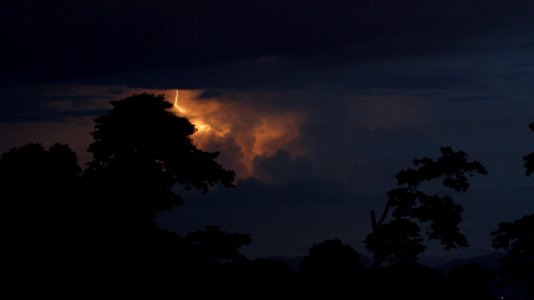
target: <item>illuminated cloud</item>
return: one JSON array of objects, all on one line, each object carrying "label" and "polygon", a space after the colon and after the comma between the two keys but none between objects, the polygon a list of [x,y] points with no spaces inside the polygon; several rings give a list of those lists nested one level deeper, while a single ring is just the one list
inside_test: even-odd
[{"label": "illuminated cloud", "polygon": [[257,109],[255,102],[233,101],[229,99],[222,100],[216,98],[200,99],[204,91],[200,90],[170,90],[165,93],[167,99],[173,99],[173,111],[178,115],[188,118],[195,126],[197,130],[192,138],[197,146],[207,151],[220,151],[222,154],[220,159],[224,166],[235,170],[239,179],[251,176],[262,176],[254,173],[253,162],[255,158],[274,155],[277,151],[289,145],[299,137],[303,119],[296,111],[281,110],[267,110]]},{"label": "illuminated cloud", "polygon": [[[90,155],[85,151],[91,140],[90,132],[92,131],[94,118],[105,113],[111,109],[110,101],[123,99],[133,94],[148,93],[165,96],[165,99],[173,104],[172,110],[176,115],[188,118],[195,126],[197,130],[192,138],[195,144],[203,150],[212,152],[217,151],[221,153],[218,159],[224,167],[236,171],[238,179],[253,176],[262,177],[254,173],[253,162],[256,157],[268,157],[275,154],[280,149],[290,149],[289,145],[300,137],[300,129],[304,123],[304,114],[295,108],[288,108],[284,106],[273,107],[252,101],[256,94],[236,93],[219,97],[206,98],[207,90],[179,89],[156,89],[134,88],[123,86],[67,85],[58,85],[46,87],[36,87],[11,95],[5,99],[22,106],[19,111],[14,105],[12,110],[4,112],[4,122],[0,123],[0,131],[3,137],[8,137],[12,144],[1,148],[5,152],[11,147],[33,141],[48,144],[56,142],[68,143],[76,149],[83,164],[90,160]],[[79,134],[72,133],[74,127]],[[22,103],[17,99],[24,99]]]},{"label": "illuminated cloud", "polygon": [[[0,146],[3,151],[27,142],[41,142],[47,145],[57,142],[70,144],[77,152],[83,165],[91,159],[85,150],[92,139],[93,119],[111,109],[110,101],[141,93],[163,94],[170,103],[178,102],[173,111],[190,119],[200,130],[192,136],[196,145],[207,152],[220,151],[218,161],[226,168],[236,171],[238,180],[253,176],[265,183],[280,183],[303,178],[305,172],[288,172],[286,164],[298,167],[276,153],[282,149],[290,155],[291,159],[309,161],[316,176],[342,182],[360,189],[382,191],[391,187],[394,173],[407,166],[413,158],[433,154],[441,146],[449,145],[466,151],[492,168],[496,182],[525,182],[523,172],[514,159],[531,151],[530,135],[517,130],[532,122],[529,113],[534,107],[534,102],[514,100],[514,110],[504,100],[484,100],[484,110],[479,109],[481,101],[451,101],[455,96],[462,95],[462,91],[435,90],[423,91],[399,90],[364,91],[360,92],[314,88],[298,90],[290,89],[193,89],[181,88],[176,100],[176,89],[153,89],[108,85],[60,85],[28,88],[15,93],[4,95],[3,100],[11,103],[9,110],[0,111],[4,121],[0,123],[0,135],[6,143]],[[493,124],[499,124],[498,130],[487,128]],[[482,95],[492,95],[492,89]]]}]

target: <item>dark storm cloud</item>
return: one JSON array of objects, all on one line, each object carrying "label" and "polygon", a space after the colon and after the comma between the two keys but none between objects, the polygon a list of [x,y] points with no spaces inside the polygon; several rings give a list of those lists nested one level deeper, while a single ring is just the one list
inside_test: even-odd
[{"label": "dark storm cloud", "polygon": [[[64,121],[69,118],[76,118],[89,116],[93,116],[103,113],[104,109],[84,109],[78,110],[71,106],[69,110],[61,107],[53,107],[50,102],[59,101],[64,97],[56,96],[52,97],[43,95],[32,91],[17,89],[0,89],[0,105],[3,109],[0,110],[0,122],[59,122]],[[74,103],[78,106],[89,100],[87,97],[73,96],[67,101]]]},{"label": "dark storm cloud", "polygon": [[0,88],[0,123],[5,122],[28,122],[32,123],[41,122],[63,122],[69,119],[73,119],[85,117],[94,117],[102,114],[109,109],[109,101],[124,97],[127,93],[134,92],[134,89],[117,86],[91,87],[73,86],[57,86],[53,87],[37,86],[30,86],[22,88]]},{"label": "dark storm cloud", "polygon": [[255,175],[261,177],[265,182],[274,183],[287,183],[299,179],[314,177],[314,168],[311,161],[300,158],[293,158],[289,152],[280,148],[274,155],[270,156],[265,155],[261,156],[256,156],[253,161],[253,170]]},{"label": "dark storm cloud", "polygon": [[301,59],[318,64],[333,64],[349,60],[372,60],[403,56],[424,55],[462,51],[469,48],[470,42],[479,36],[493,32],[528,29],[532,22],[531,14],[534,4],[530,1],[457,1],[449,0],[427,1],[375,1],[369,0],[347,1],[318,0],[314,1],[222,1],[210,0],[188,1],[123,1],[10,1],[2,3],[0,23],[3,42],[0,79],[3,85],[20,82],[51,81],[66,79],[89,78],[128,72],[162,70],[172,68],[230,62],[269,56],[279,56]]},{"label": "dark storm cloud", "polygon": [[[322,176],[344,182],[363,190],[373,190],[378,191],[386,189],[394,183],[393,175],[399,170],[410,166],[411,160],[419,156],[428,155],[437,152],[438,146],[416,128],[371,129],[363,127],[339,127],[334,124],[322,124],[314,128],[308,127],[304,129],[306,133],[299,142],[305,151],[308,158],[316,163],[316,168]],[[383,180],[375,180],[379,177]]]},{"label": "dark storm cloud", "polygon": [[[103,84],[111,82],[123,85],[140,86],[150,88],[180,88],[209,89],[209,93],[198,99],[202,100],[229,92],[220,89],[247,90],[296,90],[309,89],[319,92],[329,91],[331,97],[335,93],[355,93],[359,94],[396,93],[400,90],[421,93],[436,92],[440,93],[444,90],[455,90],[459,93],[467,89],[476,89],[476,92],[502,96],[526,96],[533,95],[530,82],[534,79],[534,72],[529,68],[534,62],[533,51],[517,48],[501,48],[496,46],[477,53],[445,54],[439,56],[409,57],[398,57],[393,59],[355,62],[327,67],[307,64],[305,59],[292,59],[280,57],[272,57],[244,60],[233,63],[144,72],[137,72],[105,77],[95,81]],[[485,42],[498,42],[499,36],[489,37]]]}]

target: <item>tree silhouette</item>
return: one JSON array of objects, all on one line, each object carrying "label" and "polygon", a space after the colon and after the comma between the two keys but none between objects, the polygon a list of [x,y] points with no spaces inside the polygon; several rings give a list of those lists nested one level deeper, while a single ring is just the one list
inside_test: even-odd
[{"label": "tree silhouette", "polygon": [[249,235],[234,233],[228,233],[222,232],[217,226],[210,226],[204,231],[197,231],[187,234],[185,238],[186,241],[193,246],[195,252],[207,260],[211,260],[223,262],[237,262],[246,260],[245,256],[238,252],[239,247],[250,244],[252,240]]},{"label": "tree silhouette", "polygon": [[75,154],[67,145],[55,144],[47,150],[40,144],[31,143],[20,147],[14,148],[3,154],[0,160],[0,191],[2,191],[2,220],[9,220],[10,228],[23,239],[33,236],[40,239],[50,239],[67,227],[72,225],[65,221],[77,212],[76,200],[81,171]]},{"label": "tree silhouette", "polygon": [[309,249],[309,254],[304,258],[301,265],[301,271],[306,284],[309,297],[320,296],[330,298],[337,298],[346,297],[354,292],[355,287],[361,284],[363,276],[364,268],[360,261],[358,253],[351,247],[338,239],[334,239],[315,244]]},{"label": "tree silhouette", "polygon": [[449,284],[448,292],[450,295],[449,299],[474,299],[487,300],[496,299],[491,287],[494,275],[491,271],[471,262],[470,264],[452,266],[449,271],[448,276],[448,286]]},{"label": "tree silhouette", "polygon": [[[196,128],[186,119],[175,115],[169,109],[173,106],[160,95],[138,94],[111,103],[113,108],[106,114],[95,119],[94,141],[87,150],[94,155],[82,177],[86,208],[92,216],[88,238],[92,243],[90,257],[94,257],[93,270],[104,269],[105,273],[100,277],[104,288],[118,277],[128,283],[128,288],[145,287],[150,290],[173,287],[172,282],[192,282],[215,272],[218,263],[198,251],[206,247],[195,247],[190,238],[183,238],[159,228],[154,218],[159,212],[170,209],[184,201],[174,191],[175,186],[181,186],[187,190],[195,189],[204,192],[216,184],[232,188],[235,173],[225,169],[215,160],[219,153],[201,151],[190,139]],[[201,235],[195,241],[204,243],[213,242],[219,231],[208,231],[207,236]],[[235,252],[241,244],[228,244],[228,239],[219,238],[228,247],[235,246]],[[213,251],[212,256],[227,254]]]},{"label": "tree silhouette", "polygon": [[333,239],[317,244],[315,244],[310,248],[308,256],[304,257],[301,267],[302,272],[306,277],[322,280],[338,280],[344,277],[353,277],[358,274],[363,270],[363,266],[360,261],[358,253],[350,246],[342,243],[342,241],[338,239]]},{"label": "tree silhouette", "polygon": [[447,294],[447,289],[445,277],[437,270],[432,269],[418,263],[411,264],[399,264],[391,265],[381,268],[372,268],[369,273],[369,283],[367,287],[368,295],[365,299],[433,299],[440,300],[451,299]]},{"label": "tree silhouette", "polygon": [[127,232],[132,232],[138,236],[145,230],[155,230],[154,218],[158,212],[169,209],[183,202],[173,191],[173,187],[178,184],[189,190],[194,188],[205,192],[216,183],[229,187],[233,186],[234,172],[223,169],[215,160],[219,153],[205,152],[196,148],[190,137],[195,131],[194,126],[186,119],[167,111],[173,106],[162,97],[149,94],[138,94],[111,103],[114,108],[107,114],[96,119],[95,129],[92,134],[95,140],[87,149],[94,155],[84,176],[89,192],[93,193],[92,200],[101,199],[97,209],[104,209],[108,214],[102,217],[109,222],[123,235]]},{"label": "tree silhouette", "polygon": [[[462,207],[452,201],[452,197],[436,194],[430,195],[421,191],[420,187],[422,183],[442,178],[441,182],[444,187],[458,192],[466,192],[469,187],[468,177],[472,177],[474,173],[487,174],[485,169],[478,161],[468,161],[467,155],[463,151],[455,152],[449,147],[440,148],[442,156],[435,161],[429,158],[417,159],[412,162],[419,168],[403,170],[397,173],[396,178],[399,187],[391,190],[387,193],[388,198],[382,215],[377,222],[375,211],[371,211],[372,232],[364,241],[367,248],[374,254],[374,264],[378,267],[384,262],[395,264],[411,263],[417,260],[419,254],[424,251],[425,247],[422,243],[419,224],[429,223],[428,238],[440,240],[445,249],[461,247],[467,247],[468,243],[464,235],[460,231],[458,226],[462,219]],[[391,214],[392,220],[388,223],[384,223],[389,214],[391,208],[393,210]]]},{"label": "tree silhouette", "polygon": [[493,237],[493,247],[499,249],[506,249],[508,253],[501,259],[500,276],[500,283],[504,285],[514,284],[524,288],[531,297],[534,297],[534,214],[530,214],[512,222],[505,222],[500,224],[498,230],[492,233]]},{"label": "tree silhouette", "polygon": [[4,259],[3,269],[10,280],[18,280],[47,289],[57,288],[57,283],[72,285],[73,278],[64,274],[73,274],[79,266],[77,257],[80,253],[80,246],[83,239],[79,232],[82,225],[80,219],[83,209],[79,202],[80,170],[75,153],[66,145],[56,144],[46,149],[40,144],[33,143],[14,148],[3,154],[0,160],[0,181],[2,229],[2,251]]},{"label": "tree silhouette", "polygon": [[[493,240],[493,247],[499,249],[507,249],[506,255],[502,258],[499,272],[500,278],[500,284],[506,285],[510,284],[514,284],[524,288],[532,300],[534,297],[534,213],[526,215],[520,219],[510,222],[504,222],[500,224],[498,230],[492,232]],[[528,177],[534,172],[534,152],[523,158],[525,162],[526,173]],[[530,123],[530,127],[534,132],[534,123]]]}]

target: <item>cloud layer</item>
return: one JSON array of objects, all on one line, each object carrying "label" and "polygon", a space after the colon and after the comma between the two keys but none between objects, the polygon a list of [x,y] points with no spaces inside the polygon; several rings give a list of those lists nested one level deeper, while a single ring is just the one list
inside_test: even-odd
[{"label": "cloud layer", "polygon": [[[33,0],[3,2],[0,18],[0,32],[4,38],[0,78],[3,85],[21,82],[45,82],[81,78],[93,78],[137,71],[151,71],[225,63],[276,56],[302,60],[305,64],[328,65],[357,61],[381,60],[396,57],[423,56],[472,50],[474,42],[488,35],[502,32],[520,34],[532,27],[533,2],[527,0],[458,2],[453,0],[426,1],[422,0],[397,1],[389,0],[382,1],[362,0],[351,1],[313,0],[303,4],[297,0],[225,1],[212,0],[184,1],[159,0],[154,2],[123,0],[101,1],[63,1],[45,2]],[[525,42],[524,47],[533,47]]]}]

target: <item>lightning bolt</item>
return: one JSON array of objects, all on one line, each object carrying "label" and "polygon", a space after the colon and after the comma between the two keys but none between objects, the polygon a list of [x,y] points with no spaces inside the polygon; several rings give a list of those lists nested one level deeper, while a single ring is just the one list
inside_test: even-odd
[{"label": "lightning bolt", "polygon": [[174,103],[174,106],[179,112],[183,114],[184,112],[185,114],[185,110],[178,105],[179,94],[179,90],[177,88],[176,91]]}]

